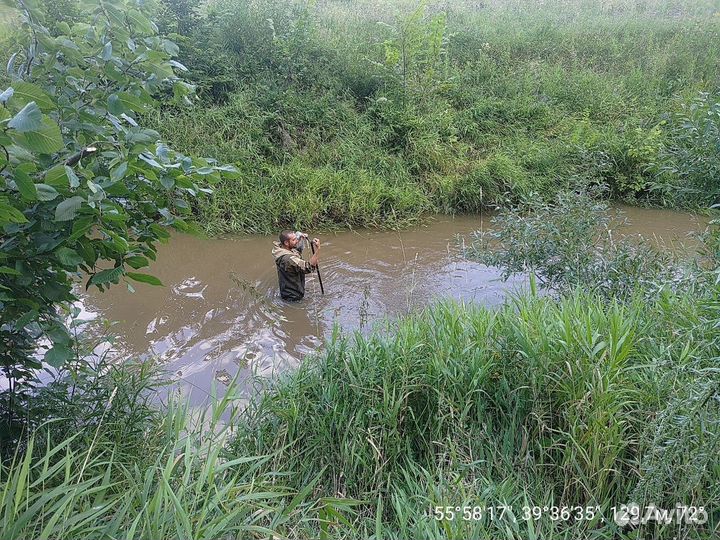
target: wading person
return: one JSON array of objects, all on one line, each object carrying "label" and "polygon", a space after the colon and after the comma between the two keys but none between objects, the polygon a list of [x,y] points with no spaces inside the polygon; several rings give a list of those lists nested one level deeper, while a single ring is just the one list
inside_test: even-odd
[{"label": "wading person", "polygon": [[308,263],[302,257],[303,239],[307,238],[306,234],[286,230],[279,233],[279,241],[273,242],[272,254],[277,268],[281,298],[285,300],[297,301],[304,297],[305,289],[305,275],[314,272],[317,268],[320,243],[316,237],[312,241],[315,251]]}]

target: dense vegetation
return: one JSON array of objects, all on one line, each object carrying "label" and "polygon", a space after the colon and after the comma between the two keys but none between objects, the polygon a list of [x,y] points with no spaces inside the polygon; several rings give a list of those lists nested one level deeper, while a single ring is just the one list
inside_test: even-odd
[{"label": "dense vegetation", "polygon": [[234,169],[180,154],[161,142],[158,132],[138,124],[142,114],[157,103],[155,98],[169,93],[178,101],[190,94],[191,86],[174,75],[184,67],[173,59],[179,49],[173,42],[158,36],[154,24],[130,3],[85,2],[80,12],[89,23],[50,19],[40,2],[19,2],[20,9],[12,13],[26,30],[9,43],[10,54],[0,94],[0,225],[0,367],[8,385],[0,392],[5,412],[0,419],[0,455],[18,438],[25,414],[21,398],[34,380],[38,370],[44,367],[61,368],[65,363],[78,357],[73,327],[68,325],[69,305],[77,299],[73,289],[78,278],[100,289],[123,282],[132,290],[131,280],[160,286],[159,279],[138,270],[146,267],[155,259],[156,244],[171,237],[167,229],[189,230],[190,200],[209,191],[208,185]]},{"label": "dense vegetation", "polygon": [[[530,292],[498,310],[446,303],[393,323],[369,337],[338,337],[314,358],[307,358],[299,370],[270,385],[240,413],[234,388],[198,418],[174,398],[162,412],[141,398],[155,384],[152,366],[130,364],[49,387],[37,399],[53,410],[53,421],[36,428],[25,452],[0,471],[0,530],[5,537],[117,538],[231,537],[348,538],[623,538],[714,538],[720,525],[720,472],[715,454],[720,434],[717,362],[720,352],[717,271],[696,270],[682,286],[646,296],[643,287],[630,297],[582,282],[585,293],[568,282],[559,298]],[[673,509],[677,503],[705,508],[701,523],[616,525],[611,507],[631,502]],[[514,517],[490,519],[435,519],[434,507],[486,507],[512,506]],[[525,506],[593,506],[594,516],[583,519],[523,519]],[[718,234],[708,239],[708,263],[718,264]],[[607,265],[626,264],[622,255]],[[71,390],[84,398],[67,401]]]},{"label": "dense vegetation", "polygon": [[[11,387],[0,394],[3,459],[0,463],[0,538],[249,538],[714,538],[720,526],[720,387],[716,362],[720,356],[720,233],[711,230],[697,259],[683,264],[649,247],[618,243],[606,235],[607,211],[598,192],[643,203],[697,207],[717,202],[720,191],[718,63],[720,48],[716,2],[680,0],[655,6],[636,0],[545,2],[540,10],[526,0],[451,3],[291,2],[158,0],[150,5],[166,40],[131,0],[20,1],[21,10],[3,12],[8,69],[0,93],[0,227],[0,361]],[[169,227],[188,229],[191,213],[212,232],[263,231],[282,225],[404,224],[431,211],[471,211],[493,204],[507,205],[494,232],[479,237],[466,254],[513,272],[533,274],[532,290],[497,309],[444,303],[387,325],[368,337],[336,337],[297,371],[271,383],[247,405],[233,387],[203,415],[173,397],[161,407],[152,400],[162,375],[149,363],[87,365],[75,322],[67,325],[73,275],[101,288],[129,280],[158,282],[143,272]],[[704,507],[703,522],[617,526],[610,507],[632,502],[672,509],[677,503]],[[438,520],[432,508],[512,505],[514,517]],[[587,519],[523,519],[523,506],[596,507]],[[42,365],[59,369],[56,382],[33,388],[35,370]],[[186,66],[199,95],[176,76]],[[211,155],[234,168],[186,156]]]},{"label": "dense vegetation", "polygon": [[[282,480],[298,490],[317,482],[319,493],[357,498],[368,502],[357,512],[357,537],[439,538],[608,538],[620,533],[609,507],[630,501],[672,509],[678,501],[717,509],[720,477],[714,447],[718,439],[717,378],[710,384],[704,379],[716,365],[718,342],[713,327],[717,313],[695,304],[695,297],[668,297],[655,304],[608,305],[594,296],[576,292],[559,302],[533,297],[519,299],[498,312],[470,306],[443,305],[394,325],[389,337],[360,338],[332,344],[319,360],[304,363],[300,370],[260,399],[234,446],[237,455],[273,453],[265,470],[288,471]],[[590,521],[521,520],[522,506],[600,506],[603,511]],[[517,520],[461,519],[438,521],[428,515],[435,506],[483,507],[512,505]],[[719,517],[711,512],[706,525],[660,526],[650,522],[628,538],[671,537],[680,530],[688,538],[711,538]]]},{"label": "dense vegetation", "polygon": [[622,0],[613,2],[565,1],[414,2],[270,1],[217,0],[200,9],[190,1],[161,0],[166,30],[180,32],[181,58],[199,89],[199,100],[192,109],[165,108],[154,120],[156,128],[179,149],[237,163],[242,177],[222,182],[215,196],[198,210],[209,232],[271,231],[278,226],[387,225],[406,223],[427,212],[462,212],[539,197],[546,198],[578,181],[608,183],[611,196],[646,204],[695,207],[718,201],[720,186],[717,145],[720,38],[717,2],[682,0],[656,3]]},{"label": "dense vegetation", "polygon": [[[720,285],[717,270],[706,272],[657,253],[649,244],[638,247],[620,241],[612,248],[594,241],[604,228],[607,208],[581,194],[563,194],[558,205],[539,205],[522,217],[514,209],[500,215],[499,222],[516,221],[516,228],[496,229],[494,252],[479,252],[510,272],[528,271],[556,292],[540,297],[535,289],[512,299],[499,311],[471,305],[442,304],[393,324],[371,337],[340,338],[253,402],[231,447],[231,455],[264,454],[274,456],[263,470],[288,471],[283,480],[297,490],[317,482],[319,494],[337,494],[367,501],[357,512],[356,537],[446,538],[712,538],[720,526],[720,469],[715,455],[720,438],[720,385],[717,370]],[[661,525],[655,522],[623,529],[614,523],[611,507],[622,501],[671,509],[680,501],[710,509],[705,525]],[[476,521],[469,518],[435,520],[431,507],[485,507],[511,504],[518,519]],[[599,506],[603,512],[588,520],[541,519],[524,521],[520,517],[523,506]],[[707,235],[701,266],[719,268],[720,237],[716,228]],[[566,269],[561,280],[556,265]]]}]

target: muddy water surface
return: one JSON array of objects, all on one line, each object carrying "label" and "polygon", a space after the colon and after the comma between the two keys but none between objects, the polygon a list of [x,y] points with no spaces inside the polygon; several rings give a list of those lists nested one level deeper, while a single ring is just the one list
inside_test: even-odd
[{"label": "muddy water surface", "polygon": [[[492,226],[488,216],[439,217],[426,226],[405,232],[373,231],[341,232],[322,235],[321,272],[326,295],[321,295],[316,275],[308,275],[305,300],[290,304],[279,298],[276,270],[270,253],[274,237],[252,236],[222,239],[204,239],[181,235],[174,236],[170,243],[162,246],[150,271],[161,279],[165,287],[135,284],[135,294],[120,285],[105,293],[91,291],[82,298],[87,315],[119,322],[111,330],[117,337],[113,354],[119,357],[156,355],[183,390],[191,390],[193,401],[200,401],[207,393],[213,379],[224,383],[237,374],[246,379],[252,372],[265,377],[296,366],[304,357],[318,348],[336,324],[345,331],[366,330],[381,319],[401,315],[442,297],[493,305],[500,303],[509,289],[522,287],[524,278],[501,282],[498,270],[462,259],[459,236],[468,238],[471,232]],[[703,220],[691,215],[674,212],[626,208],[629,225],[622,228],[625,233],[640,233],[677,248],[678,242],[687,242],[687,233],[700,230]]]}]

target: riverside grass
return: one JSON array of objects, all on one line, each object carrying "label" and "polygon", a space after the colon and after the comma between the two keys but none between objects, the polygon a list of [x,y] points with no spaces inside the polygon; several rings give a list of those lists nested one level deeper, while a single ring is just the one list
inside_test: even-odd
[{"label": "riverside grass", "polygon": [[[276,381],[258,380],[258,390],[242,410],[234,384],[204,413],[190,410],[185,403],[172,398],[166,408],[151,407],[147,396],[158,384],[148,363],[115,366],[75,391],[76,382],[55,382],[37,400],[51,416],[29,436],[11,461],[0,464],[0,537],[41,538],[153,537],[162,538],[414,538],[711,539],[720,532],[720,469],[716,458],[720,437],[718,361],[720,357],[720,280],[717,276],[717,220],[705,236],[701,258],[686,269],[694,276],[667,288],[660,274],[657,288],[638,285],[634,295],[623,286],[615,298],[602,287],[572,288],[572,275],[556,296],[539,296],[532,277],[529,291],[509,297],[499,309],[444,302],[375,329],[370,335],[334,336],[325,348]],[[613,509],[631,502],[673,511],[677,505],[702,508],[702,523],[652,521],[624,529],[615,523]],[[495,519],[464,519],[464,508],[495,508]],[[435,520],[433,507],[459,507],[455,519]],[[551,517],[554,506],[576,516],[581,506],[585,519]],[[577,232],[566,230],[564,236],[593,235],[580,225]],[[577,200],[558,209],[571,214]]]},{"label": "riverside grass", "polygon": [[[353,531],[338,532],[336,537],[379,538],[671,538],[711,538],[717,534],[720,472],[713,450],[720,436],[717,404],[704,398],[717,393],[716,363],[720,345],[716,331],[716,305],[693,296],[662,295],[654,304],[639,300],[620,305],[576,290],[562,300],[523,294],[498,311],[446,302],[389,326],[384,334],[335,340],[322,355],[308,361],[253,402],[231,448],[236,455],[275,454],[265,465],[269,471],[288,471],[284,482],[298,490],[317,479],[319,493],[364,500],[367,504],[357,509]],[[513,506],[517,519],[523,506],[599,506],[608,521],[516,520],[470,520],[436,521],[426,513],[435,506]],[[706,525],[645,525],[631,533],[613,525],[611,507],[632,501],[673,509],[676,503],[706,506],[711,519]]]},{"label": "riverside grass", "polygon": [[[445,302],[390,324],[368,336],[334,337],[325,350],[305,360],[298,370],[270,383],[240,412],[234,387],[205,413],[196,413],[174,398],[162,410],[134,400],[151,370],[141,367],[144,374],[107,380],[106,402],[92,409],[92,428],[77,430],[82,411],[66,421],[59,417],[29,436],[27,446],[0,469],[0,537],[5,538],[319,538],[387,538],[562,539],[715,538],[720,530],[720,469],[715,455],[720,431],[717,360],[720,355],[718,286],[703,282],[693,292],[660,294],[653,302],[640,298],[619,303],[575,289],[559,300],[528,291],[496,309]],[[709,521],[701,525],[651,523],[623,530],[613,523],[611,507],[630,502],[673,509],[676,503],[706,507]],[[515,519],[438,521],[426,514],[432,506],[501,506],[512,506]],[[522,506],[598,506],[606,520],[522,520]],[[122,420],[128,415],[136,420],[129,426]]]},{"label": "riverside grass", "polygon": [[[468,212],[536,197],[548,199],[579,180],[609,184],[612,196],[646,204],[695,207],[716,201],[719,180],[702,171],[688,177],[679,163],[693,161],[675,148],[684,128],[683,107],[706,91],[716,97],[720,78],[720,20],[717,2],[684,0],[655,3],[633,0],[597,3],[580,0],[537,2],[526,0],[481,2],[318,2],[225,0],[208,3],[208,18],[196,36],[214,44],[223,63],[209,68],[212,58],[200,62],[188,43],[182,49],[192,77],[201,89],[220,67],[234,84],[216,95],[207,89],[193,109],[163,109],[153,122],[164,137],[181,150],[239,164],[241,178],[221,182],[214,196],[195,210],[209,232],[270,232],[278,227],[389,226],[409,224],[428,212]],[[401,46],[406,53],[406,72],[391,62]]]},{"label": "riverside grass", "polygon": [[[287,519],[297,519],[298,507],[305,502],[301,496],[293,497],[273,479],[257,472],[257,468],[267,457],[225,458],[223,448],[237,413],[237,396],[232,388],[220,399],[213,394],[210,407],[205,411],[192,410],[185,401],[172,397],[162,410],[151,407],[141,398],[156,379],[156,372],[143,363],[113,368],[113,376],[101,375],[93,384],[113,386],[107,403],[101,404],[99,416],[96,406],[75,411],[80,417],[64,418],[55,412],[52,419],[37,428],[11,461],[0,465],[0,537],[17,539],[132,538],[172,539],[177,538],[262,538],[273,534],[267,524],[278,530]],[[78,419],[95,423],[94,428],[76,429]],[[122,394],[131,399],[118,409]],[[240,464],[250,465],[240,472],[236,467]],[[286,504],[277,503],[286,497]]]}]

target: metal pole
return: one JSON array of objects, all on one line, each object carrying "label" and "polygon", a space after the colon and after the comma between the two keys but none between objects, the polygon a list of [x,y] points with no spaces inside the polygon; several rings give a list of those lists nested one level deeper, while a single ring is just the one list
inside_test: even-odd
[{"label": "metal pole", "polygon": [[[324,289],[323,285],[319,268],[319,263],[317,267],[316,266],[318,278],[321,290],[321,292],[324,296]],[[314,244],[311,240],[310,243],[311,248],[313,256],[315,253],[315,249]]]}]

